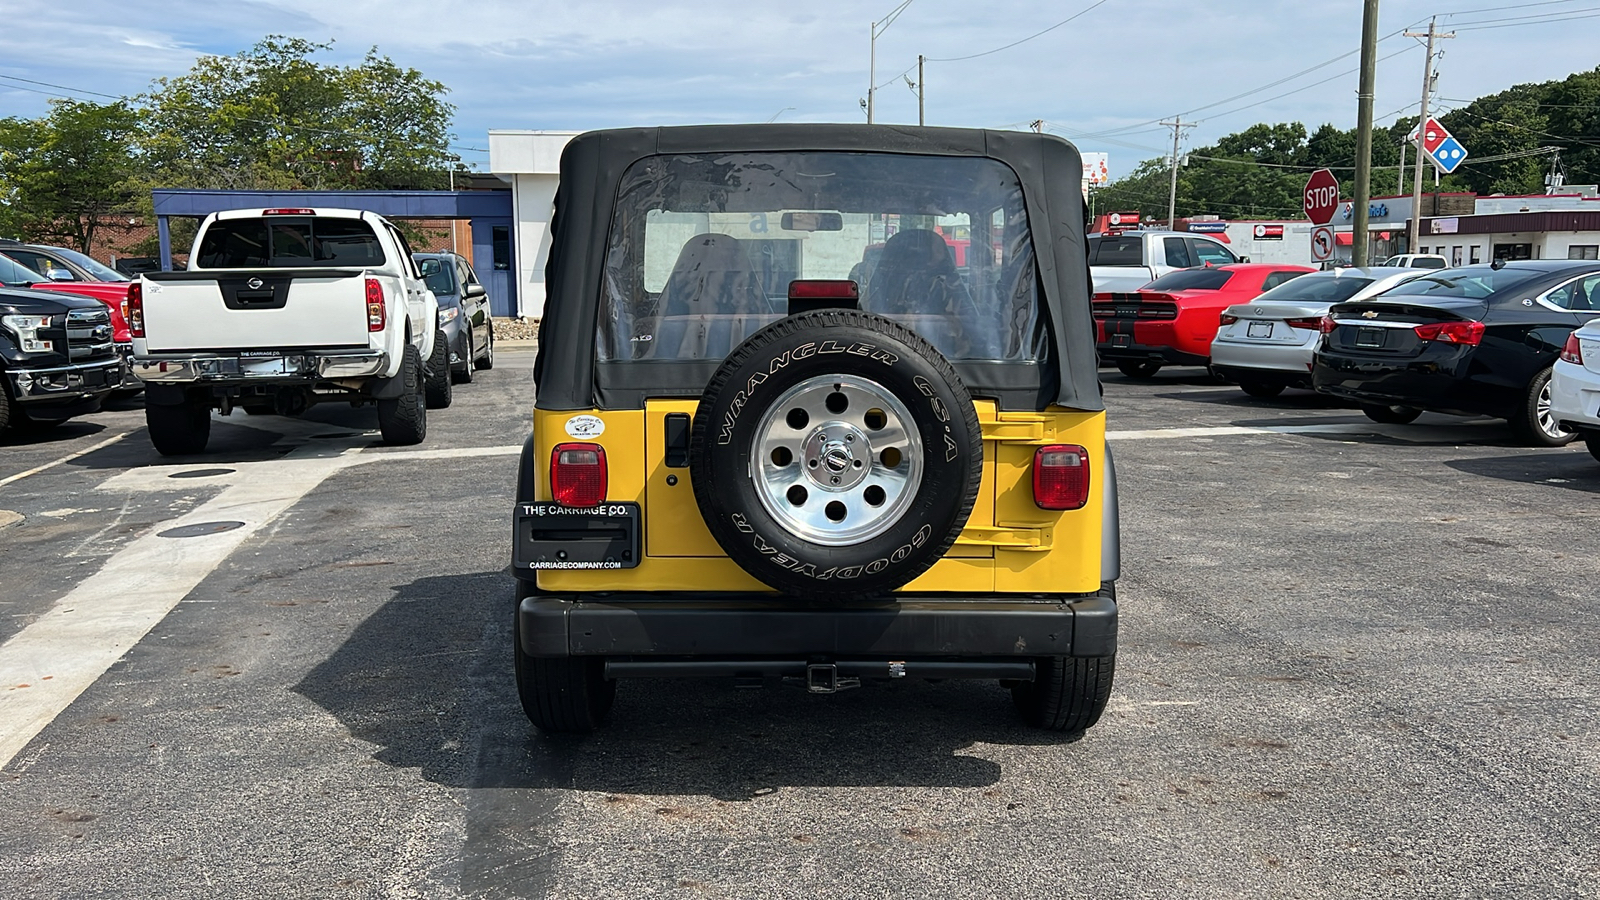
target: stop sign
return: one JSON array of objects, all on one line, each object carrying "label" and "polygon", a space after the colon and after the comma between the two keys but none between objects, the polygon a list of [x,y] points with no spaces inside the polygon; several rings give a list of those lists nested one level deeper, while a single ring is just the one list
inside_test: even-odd
[{"label": "stop sign", "polygon": [[1339,199],[1339,187],[1337,179],[1328,169],[1322,168],[1312,173],[1306,184],[1303,195],[1303,211],[1314,225],[1325,225],[1331,220],[1337,208]]}]

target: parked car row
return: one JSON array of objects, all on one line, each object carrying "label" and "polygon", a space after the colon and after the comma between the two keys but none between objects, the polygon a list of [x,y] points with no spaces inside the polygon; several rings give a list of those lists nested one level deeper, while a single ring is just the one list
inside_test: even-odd
[{"label": "parked car row", "polygon": [[1114,364],[1131,377],[1151,377],[1164,364],[1205,365],[1255,398],[1272,398],[1287,388],[1308,388],[1357,404],[1370,419],[1400,425],[1428,412],[1503,418],[1524,444],[1560,447],[1580,437],[1600,460],[1600,262],[1560,260],[1497,262],[1453,268],[1427,266],[1348,268],[1302,274],[1250,264],[1184,270],[1162,276],[1135,292],[1097,295],[1095,307],[1102,364]]},{"label": "parked car row", "polygon": [[214,214],[200,224],[187,272],[144,272],[135,281],[72,250],[0,241],[0,363],[6,389],[0,400],[0,428],[53,423],[94,411],[114,391],[144,392],[148,432],[157,450],[166,455],[201,453],[209,440],[212,412],[297,415],[316,403],[334,401],[375,405],[383,438],[390,443],[415,444],[426,436],[426,410],[451,405],[453,385],[472,381],[474,371],[494,366],[494,334],[486,291],[468,260],[452,252],[413,253],[396,227],[376,215],[350,210],[297,208],[237,210]]}]

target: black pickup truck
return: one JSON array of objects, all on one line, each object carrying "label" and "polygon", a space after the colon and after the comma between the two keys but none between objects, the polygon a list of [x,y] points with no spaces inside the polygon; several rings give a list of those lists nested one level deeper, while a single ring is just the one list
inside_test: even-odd
[{"label": "black pickup truck", "polygon": [[29,425],[48,426],[73,417],[97,411],[105,396],[119,386],[121,361],[115,347],[108,308],[93,298],[39,291],[0,288],[0,432]]}]

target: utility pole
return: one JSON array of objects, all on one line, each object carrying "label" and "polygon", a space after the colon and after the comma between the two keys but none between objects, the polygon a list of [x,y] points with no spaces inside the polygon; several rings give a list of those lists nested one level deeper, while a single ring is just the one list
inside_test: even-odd
[{"label": "utility pole", "polygon": [[919,118],[918,122],[919,126],[925,125],[925,84],[924,65],[925,57],[919,53],[917,67],[918,71],[917,84]]},{"label": "utility pole", "polygon": [[1360,73],[1358,92],[1358,109],[1354,209],[1352,240],[1352,264],[1360,269],[1368,266],[1369,209],[1370,205],[1372,129],[1375,71],[1376,41],[1379,0],[1365,0],[1363,13]]},{"label": "utility pole", "polygon": [[870,26],[869,57],[869,89],[867,93],[867,124],[873,124],[874,120],[875,67],[875,42],[877,35],[877,22],[872,22]]},{"label": "utility pole", "polygon": [[1435,75],[1433,68],[1433,58],[1436,39],[1455,38],[1454,32],[1440,34],[1436,30],[1435,19],[1430,19],[1427,33],[1405,32],[1406,37],[1427,38],[1425,66],[1423,75],[1419,118],[1417,129],[1417,154],[1414,170],[1413,183],[1412,214],[1408,227],[1407,253],[1415,253],[1420,240],[1421,200],[1423,177],[1423,146],[1425,142],[1424,130],[1429,116],[1428,108]]},{"label": "utility pole", "polygon": [[1171,175],[1167,224],[1168,230],[1175,230],[1175,209],[1177,180],[1179,161],[1179,148],[1181,132],[1185,128],[1194,128],[1193,124],[1184,125],[1181,121],[1181,117],[1175,117],[1173,121],[1162,121],[1157,124],[1173,129],[1173,145],[1171,161]]}]

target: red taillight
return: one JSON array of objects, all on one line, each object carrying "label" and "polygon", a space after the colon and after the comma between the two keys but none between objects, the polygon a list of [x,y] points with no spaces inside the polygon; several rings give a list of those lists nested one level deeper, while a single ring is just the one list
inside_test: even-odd
[{"label": "red taillight", "polygon": [[592,508],[605,500],[608,483],[606,456],[602,446],[589,443],[562,443],[553,448],[550,474],[553,499],[563,506],[577,508]]},{"label": "red taillight", "polygon": [[1220,316],[1220,324],[1225,326],[1237,323],[1240,317],[1225,313]]},{"label": "red taillight", "polygon": [[382,286],[378,279],[369,277],[365,279],[366,312],[368,321],[369,332],[380,332],[386,327],[386,304]]},{"label": "red taillight", "polygon": [[1331,315],[1324,315],[1318,321],[1320,333],[1325,335],[1333,332],[1336,327],[1336,323]]},{"label": "red taillight", "polygon": [[269,209],[263,209],[262,216],[311,216],[315,215],[315,210],[310,208],[273,208]]},{"label": "red taillight", "polygon": [[145,327],[143,315],[142,296],[142,284],[136,281],[130,284],[128,293],[123,305],[123,316],[132,337],[137,338],[145,338]]},{"label": "red taillight", "polygon": [[1455,321],[1424,324],[1413,327],[1418,338],[1423,340],[1474,346],[1480,343],[1484,335],[1485,327],[1483,323],[1478,321]]},{"label": "red taillight", "polygon": [[1089,458],[1085,449],[1077,445],[1052,445],[1039,448],[1035,455],[1033,471],[1033,491],[1036,505],[1046,510],[1073,510],[1082,508],[1088,501],[1090,482]]},{"label": "red taillight", "polygon": [[1093,303],[1092,309],[1094,318],[1109,318],[1115,316],[1116,308],[1114,304],[1100,303]]},{"label": "red taillight", "polygon": [[1285,321],[1292,328],[1321,331],[1324,333],[1332,328],[1324,328],[1323,320],[1328,317],[1307,317],[1303,318],[1290,318]]},{"label": "red taillight", "polygon": [[859,300],[859,285],[853,280],[837,280],[807,279],[790,281],[787,297],[791,300],[802,299],[832,299]]},{"label": "red taillight", "polygon": [[1560,359],[1567,362],[1582,365],[1583,359],[1581,345],[1578,337],[1575,333],[1570,334],[1560,355]]}]

